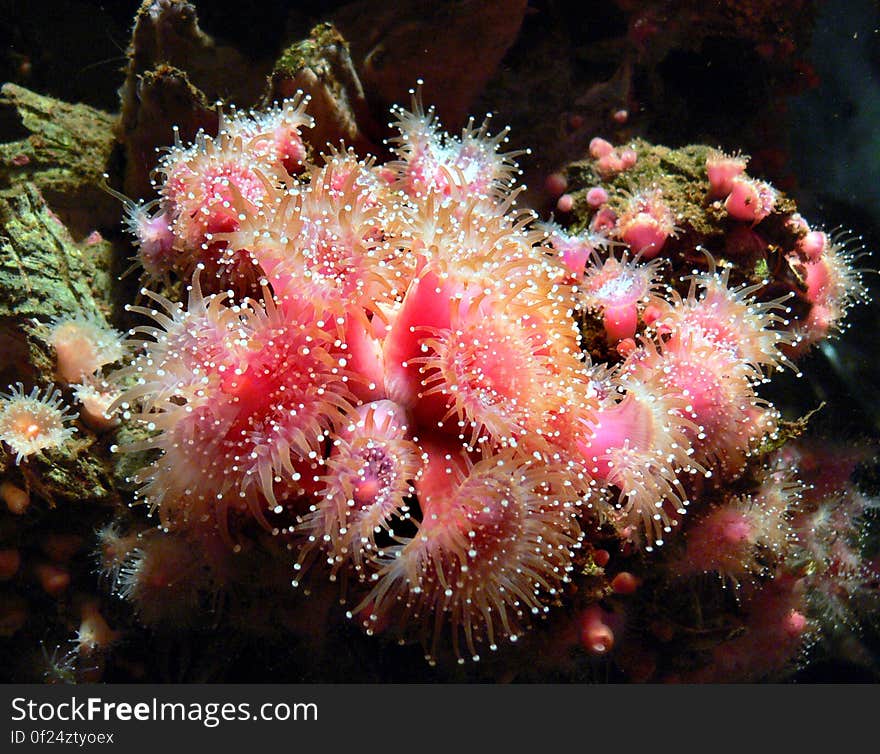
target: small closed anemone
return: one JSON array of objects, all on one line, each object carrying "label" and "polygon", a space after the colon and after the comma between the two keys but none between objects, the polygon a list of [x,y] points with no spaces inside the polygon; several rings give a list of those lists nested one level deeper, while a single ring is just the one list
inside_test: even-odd
[{"label": "small closed anemone", "polygon": [[750,380],[758,382],[767,381],[765,373],[781,369],[785,366],[797,369],[784,352],[785,348],[797,342],[798,337],[784,328],[789,325],[788,310],[784,304],[791,294],[766,302],[758,301],[754,294],[763,288],[764,284],[747,285],[731,288],[729,284],[729,267],[719,273],[714,270],[714,260],[710,259],[712,270],[707,273],[694,273],[687,296],[683,298],[673,289],[671,304],[655,323],[656,331],[673,342],[679,339],[686,339],[694,334],[727,352],[731,363],[747,371]]},{"label": "small closed anemone", "polygon": [[653,300],[660,300],[655,294],[659,269],[663,260],[654,260],[644,265],[638,257],[630,260],[625,252],[619,260],[611,253],[604,261],[594,252],[591,263],[587,265],[580,287],[582,305],[589,310],[601,313],[604,330],[611,344],[634,336],[637,329],[640,310]]},{"label": "small closed anemone", "polygon": [[16,464],[26,457],[43,450],[60,447],[75,433],[75,428],[67,426],[68,422],[76,417],[64,403],[60,390],[53,385],[48,385],[43,392],[38,387],[34,387],[29,394],[25,394],[22,382],[14,386],[8,386],[11,392],[0,394],[0,439],[8,445],[16,455]]},{"label": "small closed anemone", "polygon": [[295,568],[297,572],[303,572],[318,548],[324,551],[334,579],[341,568],[352,567],[361,581],[365,578],[364,563],[377,555],[377,536],[384,533],[393,538],[395,522],[407,521],[410,516],[408,501],[414,493],[412,482],[420,475],[422,464],[421,452],[416,444],[406,439],[407,428],[402,410],[390,401],[382,400],[359,408],[357,416],[333,442],[317,500],[303,519],[300,529],[308,537]]},{"label": "small closed anemone", "polygon": [[705,164],[709,187],[710,198],[717,199],[725,199],[733,189],[733,179],[743,174],[749,161],[749,157],[741,154],[735,154],[729,155],[719,150],[711,150],[708,155]]},{"label": "small closed anemone", "polygon": [[152,338],[129,368],[119,371],[119,380],[130,381],[121,399],[122,406],[138,404],[140,410],[133,416],[152,436],[122,448],[129,451],[155,449],[161,455],[134,478],[142,485],[137,495],[156,510],[165,527],[194,526],[218,527],[227,536],[228,515],[234,511],[251,515],[267,528],[266,510],[280,512],[281,500],[302,495],[303,472],[321,455],[326,434],[341,423],[351,407],[344,361],[334,354],[331,337],[313,323],[311,311],[280,310],[267,292],[262,303],[249,301],[237,306],[225,306],[225,295],[203,297],[195,275],[186,311],[155,294],[149,294],[165,311],[133,308],[151,317],[158,325],[138,329]]},{"label": "small closed anemone", "polygon": [[502,199],[509,193],[520,171],[514,158],[528,151],[501,152],[500,148],[508,142],[509,129],[505,128],[493,137],[489,135],[490,114],[478,128],[471,117],[458,139],[442,131],[433,107],[424,110],[419,90],[409,90],[412,97],[412,112],[396,105],[391,111],[397,120],[389,125],[399,130],[399,136],[390,137],[389,142],[399,159],[388,163],[386,167],[398,175],[394,185],[409,196],[417,199],[433,192],[448,197],[462,198],[475,195],[486,198]]},{"label": "small closed anemone", "polygon": [[516,641],[533,619],[544,616],[552,602],[558,600],[572,568],[572,555],[583,537],[576,519],[578,498],[562,474],[550,466],[517,457],[511,449],[486,456],[474,464],[458,450],[424,444],[429,464],[416,486],[423,517],[415,536],[387,549],[377,563],[373,589],[357,609],[369,633],[396,624],[406,633],[417,628],[432,664],[444,633],[451,633],[453,651],[462,663],[465,651],[475,662],[483,649],[496,650],[500,640]]},{"label": "small closed anemone", "polygon": [[684,514],[689,501],[678,474],[706,472],[693,458],[694,452],[686,433],[697,431],[696,425],[687,417],[687,399],[670,390],[651,388],[635,377],[620,372],[616,377],[619,392],[608,394],[600,406],[583,420],[579,435],[574,442],[579,462],[590,479],[598,485],[613,485],[620,491],[616,506],[621,512],[622,527],[645,537],[645,552],[662,545],[676,520],[666,508],[671,505],[679,515]]},{"label": "small closed anemone", "polygon": [[56,370],[59,378],[69,383],[78,383],[94,374],[102,367],[120,360],[125,354],[122,334],[108,325],[101,315],[89,312],[70,317],[57,317],[50,323],[47,341],[54,349],[56,354]]}]

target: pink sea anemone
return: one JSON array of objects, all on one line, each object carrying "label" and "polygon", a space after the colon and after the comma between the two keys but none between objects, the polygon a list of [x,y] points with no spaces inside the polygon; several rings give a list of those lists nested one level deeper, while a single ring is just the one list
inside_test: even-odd
[{"label": "pink sea anemone", "polygon": [[633,255],[649,260],[660,254],[669,238],[675,236],[677,232],[675,216],[664,199],[660,189],[653,188],[636,194],[630,197],[624,211],[618,219],[615,231],[617,237],[630,248]]},{"label": "pink sea anemone", "polygon": [[428,448],[428,467],[417,486],[423,520],[412,539],[387,549],[374,576],[375,585],[361,606],[368,629],[382,620],[405,627],[410,624],[420,627],[430,660],[436,658],[444,627],[451,634],[453,651],[461,659],[464,651],[474,660],[479,660],[481,648],[495,651],[501,639],[516,640],[530,621],[545,614],[549,603],[558,598],[572,568],[572,553],[583,538],[576,520],[578,496],[563,482],[565,477],[542,465],[517,459],[512,451],[487,456],[474,464],[464,456],[437,446]]},{"label": "pink sea anemone", "polygon": [[122,334],[108,325],[102,316],[94,313],[83,313],[70,317],[56,317],[50,325],[47,340],[56,352],[56,371],[61,379],[69,383],[76,383],[93,375],[102,367],[119,361],[125,353]]},{"label": "pink sea anemone", "polygon": [[601,313],[603,325],[609,341],[615,343],[636,334],[640,311],[656,298],[655,292],[659,276],[660,259],[644,264],[638,258],[630,260],[625,252],[619,260],[611,253],[604,260],[595,253],[590,264],[586,267],[580,287],[582,305],[587,309]]},{"label": "pink sea anemone", "polygon": [[21,382],[9,387],[10,393],[0,394],[0,439],[9,446],[16,456],[17,465],[24,458],[40,451],[64,445],[73,435],[76,429],[67,425],[75,416],[64,403],[60,390],[53,385],[49,385],[42,392],[39,387],[34,387],[27,395]]},{"label": "pink sea anemone", "polygon": [[268,294],[261,305],[253,301],[230,307],[222,295],[203,296],[195,275],[186,311],[155,294],[149,294],[166,312],[131,307],[152,318],[159,325],[137,328],[153,340],[141,342],[144,350],[130,366],[116,374],[121,381],[134,379],[121,396],[121,406],[140,405],[135,416],[151,437],[122,449],[157,449],[162,456],[138,473],[139,497],[158,510],[164,525],[219,526],[225,533],[229,511],[247,511],[267,527],[266,513],[280,506],[275,490],[294,497],[302,491],[303,477],[331,428],[340,424],[351,407],[344,363],[334,352],[332,338],[311,322],[312,311],[290,308],[282,312]]},{"label": "pink sea anemone", "polygon": [[314,503],[298,529],[309,541],[302,547],[296,569],[301,572],[316,548],[324,551],[333,579],[341,568],[352,567],[361,579],[365,579],[365,562],[377,556],[377,536],[395,537],[393,526],[410,518],[409,500],[415,493],[413,483],[421,474],[422,454],[417,445],[406,438],[407,428],[402,410],[390,401],[382,400],[359,408],[355,419],[340,431],[326,462],[326,470]]}]

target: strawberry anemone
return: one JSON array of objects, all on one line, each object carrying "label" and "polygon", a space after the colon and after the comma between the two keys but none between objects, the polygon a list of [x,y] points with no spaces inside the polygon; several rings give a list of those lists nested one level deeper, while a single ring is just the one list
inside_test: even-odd
[{"label": "strawberry anemone", "polygon": [[608,340],[613,343],[635,336],[640,313],[648,303],[661,301],[655,292],[661,260],[654,260],[644,265],[639,258],[629,259],[625,252],[619,260],[611,253],[604,261],[594,252],[590,263],[586,266],[580,288],[582,305],[588,310],[601,313],[603,326]]},{"label": "strawberry anemone", "polygon": [[655,390],[622,371],[610,376],[619,386],[601,391],[604,396],[597,409],[579,418],[580,428],[574,440],[575,462],[580,465],[592,486],[615,486],[619,492],[615,520],[634,539],[646,535],[645,551],[664,544],[665,538],[690,501],[679,477],[683,473],[706,472],[693,458],[693,450],[687,436],[687,431],[696,431],[696,426],[685,413],[686,399],[669,389]]},{"label": "strawberry anemone", "polygon": [[330,430],[339,425],[352,409],[345,368],[334,353],[331,336],[313,324],[313,311],[288,305],[282,310],[267,291],[262,303],[247,300],[239,305],[228,305],[224,294],[203,296],[196,273],[185,309],[152,292],[144,292],[164,310],[131,307],[154,320],[156,325],[136,328],[151,339],[139,343],[144,349],[130,366],[116,374],[125,389],[119,403],[125,408],[135,407],[133,417],[151,434],[146,438],[123,447],[123,451],[158,450],[160,456],[137,473],[138,496],[158,512],[164,527],[215,526],[227,537],[230,512],[249,514],[269,529],[266,511],[281,512],[281,502],[306,492],[312,467],[323,457],[322,446]]},{"label": "strawberry anemone", "polygon": [[469,120],[458,139],[441,130],[433,107],[425,109],[418,91],[412,89],[412,111],[397,106],[391,110],[396,119],[392,124],[400,133],[388,140],[398,158],[387,165],[398,177],[393,185],[408,195],[417,198],[431,193],[460,197],[478,195],[484,197],[501,198],[507,194],[520,172],[515,157],[528,152],[518,151],[501,152],[500,147],[507,142],[509,129],[505,128],[493,136],[488,135],[492,115],[487,115],[481,126],[476,126],[473,117]]},{"label": "strawberry anemone", "polygon": [[742,471],[747,459],[759,441],[775,432],[778,416],[777,412],[755,393],[747,364],[730,359],[730,354],[697,331],[692,330],[657,347],[648,339],[627,360],[625,369],[653,391],[680,396],[685,402],[680,409],[690,422],[684,425],[684,431],[694,452],[693,460],[722,478],[730,478]]},{"label": "strawberry anemone", "polygon": [[508,449],[475,462],[455,447],[427,442],[423,445],[429,461],[416,487],[423,518],[414,537],[387,548],[376,561],[372,590],[357,609],[369,633],[391,625],[420,627],[429,662],[434,662],[443,634],[450,633],[453,651],[462,663],[464,652],[477,661],[482,647],[494,652],[503,638],[515,642],[529,623],[549,611],[549,604],[559,598],[572,568],[573,553],[583,538],[576,518],[578,498],[562,473],[530,460],[524,460]]},{"label": "strawberry anemone", "polygon": [[[304,573],[319,548],[325,555],[333,579],[342,568],[352,567],[361,580],[365,579],[365,562],[377,554],[377,535],[394,536],[393,527],[396,521],[406,521],[411,513],[407,502],[415,492],[412,482],[420,475],[422,464],[421,452],[416,444],[406,438],[407,430],[405,415],[400,407],[386,399],[358,407],[355,419],[334,439],[316,501],[302,520],[299,531],[307,537],[294,570]],[[298,576],[293,585],[300,584]]]},{"label": "strawberry anemone", "polygon": [[400,254],[392,238],[388,238],[387,205],[378,200],[377,192],[383,190],[370,170],[370,163],[355,160],[352,155],[344,154],[322,166],[308,171],[308,183],[270,188],[268,197],[256,214],[244,216],[235,231],[216,235],[233,254],[247,256],[257,265],[279,297],[301,301],[329,319],[343,318],[353,312],[376,314],[382,312],[381,305],[390,303],[406,284],[399,262]]},{"label": "strawberry anemone", "polygon": [[784,328],[790,323],[786,317],[788,310],[784,305],[790,295],[766,302],[758,301],[753,294],[765,287],[762,283],[731,288],[729,284],[729,268],[719,273],[712,268],[711,272],[692,275],[688,295],[683,298],[675,291],[671,292],[672,299],[654,325],[661,335],[668,336],[673,343],[695,332],[708,343],[726,353],[731,364],[742,364],[749,372],[749,378],[754,381],[766,381],[765,373],[785,367],[796,368],[784,353],[785,348],[796,343],[798,337]]}]

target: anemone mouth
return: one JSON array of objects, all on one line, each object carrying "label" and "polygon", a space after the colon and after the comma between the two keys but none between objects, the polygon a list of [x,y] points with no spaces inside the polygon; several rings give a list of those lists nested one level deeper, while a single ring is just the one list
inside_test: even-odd
[{"label": "anemone mouth", "polygon": [[422,466],[420,450],[414,443],[400,439],[381,439],[362,436],[352,441],[336,441],[334,449],[326,463],[329,472],[322,477],[322,488],[310,510],[302,519],[299,530],[305,537],[295,569],[298,583],[313,561],[317,550],[322,550],[333,580],[341,570],[353,572],[361,582],[366,581],[373,562],[386,542],[395,540],[411,519],[410,500],[414,494],[413,480],[418,478]]},{"label": "anemone mouth", "polygon": [[435,656],[443,633],[451,632],[454,653],[460,658],[464,649],[476,661],[481,647],[494,651],[502,638],[515,641],[533,619],[545,615],[549,604],[558,599],[571,570],[573,553],[583,538],[576,518],[577,496],[563,484],[564,474],[522,461],[511,450],[485,457],[474,465],[469,461],[459,464],[449,494],[423,494],[420,500],[424,518],[414,538],[391,549],[377,564],[373,588],[355,612],[365,611],[368,630],[379,621],[397,622],[400,626],[417,625],[430,657]]}]

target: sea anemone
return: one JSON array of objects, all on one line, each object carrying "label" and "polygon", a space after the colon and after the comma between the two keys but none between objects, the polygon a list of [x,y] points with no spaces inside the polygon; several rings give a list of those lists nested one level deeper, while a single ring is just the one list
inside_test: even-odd
[{"label": "sea anemone", "polygon": [[618,219],[615,234],[624,243],[628,245],[633,255],[649,260],[657,256],[663,249],[668,238],[675,236],[677,231],[674,215],[663,198],[661,191],[655,187],[632,195],[628,200],[625,209]]},{"label": "sea anemone", "polygon": [[654,324],[658,332],[672,341],[686,339],[695,333],[700,338],[710,342],[727,353],[732,366],[746,370],[750,380],[765,381],[765,371],[779,370],[784,366],[797,369],[783,352],[785,348],[797,342],[799,337],[784,328],[789,324],[785,302],[790,298],[789,294],[767,302],[759,301],[754,295],[764,287],[764,283],[731,287],[729,283],[730,268],[716,272],[714,262],[710,257],[711,270],[706,273],[693,273],[688,294],[684,299],[673,289],[671,303]]},{"label": "sea anemone", "polygon": [[42,450],[60,447],[75,433],[75,428],[67,426],[67,422],[75,418],[75,414],[65,405],[60,390],[53,385],[48,385],[43,392],[36,386],[26,396],[22,383],[17,383],[14,387],[9,385],[10,393],[0,394],[0,438],[15,452],[17,465],[24,458]]},{"label": "sea anemone", "polygon": [[407,502],[415,493],[412,483],[420,475],[422,464],[421,452],[416,444],[406,439],[407,429],[403,413],[399,407],[386,400],[358,408],[358,417],[336,438],[326,463],[327,471],[322,478],[317,498],[299,528],[308,539],[301,549],[296,571],[303,571],[315,548],[325,550],[333,578],[342,567],[352,566],[361,580],[365,579],[364,562],[376,556],[378,534],[394,537],[394,523],[408,520],[411,513]]},{"label": "sea anemone", "polygon": [[732,359],[730,352],[715,341],[707,339],[702,330],[692,330],[657,346],[651,340],[643,340],[641,347],[630,355],[624,369],[653,391],[680,396],[686,402],[680,409],[691,423],[683,428],[694,452],[693,457],[696,462],[721,477],[731,477],[741,472],[747,458],[760,442],[775,431],[778,414],[768,403],[757,396],[744,364]]},{"label": "sea anemone", "polygon": [[103,317],[94,313],[81,313],[71,317],[58,317],[50,324],[47,341],[55,350],[57,363],[56,370],[59,378],[69,383],[76,383],[91,376],[102,367],[120,360],[124,354],[123,335],[107,324]]},{"label": "sea anemone", "polygon": [[843,321],[852,304],[868,299],[868,291],[863,279],[863,271],[855,267],[855,263],[863,253],[862,239],[840,232],[826,237],[820,256],[803,260],[796,254],[789,255],[789,260],[802,276],[806,287],[805,299],[812,305],[806,319],[795,326],[800,339],[795,345],[798,354],[832,333],[843,329]]},{"label": "sea anemone", "polygon": [[583,419],[580,435],[575,442],[577,457],[585,472],[595,483],[614,486],[620,491],[617,506],[622,512],[621,527],[643,532],[647,538],[645,550],[649,552],[663,544],[675,521],[666,507],[670,504],[678,514],[683,514],[690,501],[678,475],[705,471],[693,458],[693,451],[686,432],[697,430],[685,411],[687,399],[670,390],[656,390],[621,373],[617,378],[618,390],[610,393],[589,418]]},{"label": "sea anemone", "polygon": [[159,512],[165,526],[217,524],[226,532],[228,510],[247,511],[269,529],[264,511],[277,509],[276,485],[280,485],[286,496],[299,494],[304,468],[316,458],[329,430],[340,424],[351,407],[344,358],[334,352],[332,338],[311,322],[312,313],[289,306],[282,311],[267,292],[262,304],[250,300],[238,306],[225,306],[225,295],[202,296],[197,274],[190,291],[187,311],[155,294],[150,294],[167,312],[137,308],[159,324],[138,329],[153,338],[131,365],[117,374],[120,381],[137,380],[121,396],[122,407],[138,403],[142,409],[134,416],[152,435],[145,440],[125,446],[123,450],[159,449],[161,456],[134,477],[141,485],[138,495]]},{"label": "sea anemone", "polygon": [[634,336],[638,327],[639,311],[656,298],[655,292],[661,260],[654,260],[644,265],[639,258],[629,259],[625,252],[619,260],[611,253],[603,260],[595,252],[586,268],[579,289],[582,306],[588,310],[601,313],[603,325],[609,341],[613,343]]},{"label": "sea anemone", "polygon": [[399,176],[394,184],[409,196],[417,198],[433,192],[459,198],[476,195],[483,197],[502,198],[508,194],[520,171],[515,160],[523,151],[500,152],[500,147],[507,142],[508,128],[504,129],[494,136],[489,136],[490,114],[478,128],[470,118],[459,140],[442,131],[432,108],[424,110],[418,90],[411,90],[412,108],[410,112],[398,106],[391,110],[396,119],[391,125],[399,131],[399,135],[388,139],[399,159],[386,165]]},{"label": "sea anemone", "polygon": [[211,570],[204,561],[202,554],[189,540],[178,534],[164,533],[154,529],[138,535],[137,543],[126,555],[123,563],[118,567],[113,592],[120,598],[130,603],[141,622],[149,627],[193,625],[212,611],[219,589]]},{"label": "sea anemone", "polygon": [[737,586],[747,581],[753,582],[760,577],[772,576],[795,547],[795,535],[790,522],[790,518],[800,499],[802,485],[790,472],[780,468],[768,471],[757,491],[741,496],[733,496],[702,511],[689,521],[684,532],[682,551],[672,559],[671,569],[676,576],[688,576],[709,572],[717,573],[724,581]]},{"label": "sea anemone", "polygon": [[529,310],[510,305],[494,305],[490,302],[474,300],[468,305],[454,306],[449,328],[425,328],[420,350],[426,355],[408,360],[411,365],[417,365],[423,377],[414,412],[424,426],[450,427],[471,449],[484,442],[535,449],[540,446],[551,416],[565,410],[569,397],[568,386],[580,376],[582,364],[572,354],[559,349],[543,328],[536,327]]},{"label": "sea anemone", "polygon": [[429,661],[434,661],[445,626],[451,634],[453,651],[461,660],[464,649],[473,660],[478,660],[481,646],[494,651],[502,638],[515,642],[531,620],[547,613],[549,603],[557,600],[572,568],[572,553],[583,538],[576,518],[578,497],[561,474],[534,461],[518,459],[510,449],[473,463],[461,453],[427,446],[428,467],[417,485],[423,519],[413,539],[386,549],[373,577],[375,585],[356,612],[362,612],[367,630],[389,623],[420,626]]}]

